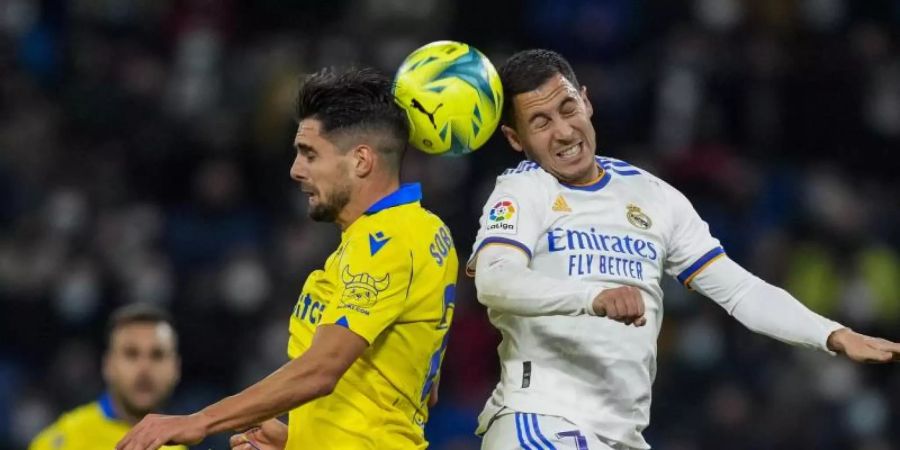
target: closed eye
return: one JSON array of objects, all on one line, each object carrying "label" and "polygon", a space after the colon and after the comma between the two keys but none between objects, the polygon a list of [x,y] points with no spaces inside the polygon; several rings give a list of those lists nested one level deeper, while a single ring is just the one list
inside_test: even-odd
[{"label": "closed eye", "polygon": [[540,129],[545,127],[549,124],[550,120],[545,116],[541,115],[542,116],[537,116],[533,118],[530,122],[532,127],[536,129]]},{"label": "closed eye", "polygon": [[578,106],[576,101],[571,98],[567,98],[561,105],[559,110],[562,115],[566,116],[570,116],[578,111]]}]

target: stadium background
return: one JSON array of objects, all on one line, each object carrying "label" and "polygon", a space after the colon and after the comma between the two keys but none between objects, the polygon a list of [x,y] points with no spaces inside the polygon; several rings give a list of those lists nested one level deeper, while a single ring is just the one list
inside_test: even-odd
[{"label": "stadium background", "polygon": [[[285,361],[288,316],[307,272],[319,266],[339,237],[332,225],[311,223],[305,216],[305,199],[288,178],[294,125],[291,115],[298,75],[326,65],[370,64],[392,72],[407,52],[429,41],[448,37],[476,45],[499,65],[513,51],[537,45],[557,49],[570,59],[593,102],[601,152],[656,172],[689,195],[732,257],[765,279],[785,287],[816,310],[864,332],[900,339],[900,276],[897,156],[900,145],[900,1],[880,0],[511,1],[442,0],[218,1],[187,0],[3,0],[0,4],[0,449],[18,449],[60,412],[97,397],[102,388],[98,368],[106,316],[115,306],[134,301],[157,302],[175,312],[185,371],[170,410],[188,412],[251,383]],[[659,449],[900,449],[900,373],[896,367],[859,366],[819,353],[796,349],[748,332],[714,304],[669,281],[649,441]],[[426,430],[435,449],[477,448],[473,421],[496,379],[496,336],[475,299],[471,280],[463,278],[443,374],[440,401]],[[460,160],[409,154],[403,178],[423,181],[426,205],[449,222],[462,257],[468,257],[479,212],[497,174],[520,158],[496,137],[486,148]],[[223,435],[196,448],[227,448]]]}]

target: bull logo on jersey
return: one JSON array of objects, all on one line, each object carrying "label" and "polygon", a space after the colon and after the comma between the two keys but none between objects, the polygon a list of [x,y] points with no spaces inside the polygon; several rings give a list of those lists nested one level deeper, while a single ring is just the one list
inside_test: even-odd
[{"label": "bull logo on jersey", "polygon": [[367,273],[363,273],[355,274],[350,271],[349,266],[345,266],[342,272],[341,277],[344,287],[343,294],[341,300],[342,306],[349,307],[355,306],[361,308],[368,308],[374,305],[380,293],[387,289],[390,283],[390,274],[385,274],[382,278],[378,279]]},{"label": "bull logo on jersey", "polygon": [[516,232],[518,206],[514,200],[510,198],[504,198],[497,201],[489,211],[486,230],[490,232],[506,233],[511,234]]},{"label": "bull logo on jersey", "polygon": [[649,229],[652,225],[652,221],[648,215],[641,211],[641,208],[634,204],[628,204],[626,207],[626,218],[631,224],[643,230]]}]

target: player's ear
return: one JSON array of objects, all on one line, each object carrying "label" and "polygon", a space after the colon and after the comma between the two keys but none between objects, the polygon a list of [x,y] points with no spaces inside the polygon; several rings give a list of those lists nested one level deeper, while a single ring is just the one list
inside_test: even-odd
[{"label": "player's ear", "polygon": [[523,147],[517,133],[513,128],[506,125],[501,125],[501,130],[511,147],[515,150],[519,152],[523,152]]},{"label": "player's ear", "polygon": [[580,95],[585,105],[586,114],[588,118],[591,118],[593,113],[593,108],[587,94],[587,88],[583,85],[581,89]]},{"label": "player's ear", "polygon": [[362,178],[367,176],[373,170],[377,156],[374,148],[367,144],[360,144],[351,150],[353,167],[351,169],[356,176]]}]

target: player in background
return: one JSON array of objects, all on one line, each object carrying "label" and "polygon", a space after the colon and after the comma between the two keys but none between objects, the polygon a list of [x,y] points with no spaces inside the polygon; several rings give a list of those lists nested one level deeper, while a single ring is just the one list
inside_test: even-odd
[{"label": "player in background", "polygon": [[499,177],[483,212],[473,254],[466,268],[474,274],[479,301],[488,307],[490,320],[503,336],[498,350],[502,369],[501,379],[478,420],[484,449],[649,449],[641,433],[649,424],[652,383],[656,374],[657,340],[663,313],[661,278],[664,272],[716,302],[749,329],[792,344],[842,354],[857,362],[886,362],[898,359],[900,344],[858,334],[807,309],[790,294],[759,279],[728,258],[686,197],[664,181],[623,161],[596,155],[596,135],[591,123],[592,105],[568,63],[557,53],[545,50],[528,50],[513,55],[500,70],[507,101],[502,130],[510,145],[528,159]]},{"label": "player in background", "polygon": [[177,348],[177,337],[169,315],[156,307],[144,304],[131,304],[116,310],[109,319],[106,350],[103,360],[103,377],[108,389],[97,401],[79,407],[62,415],[59,419],[41,432],[30,444],[29,450],[58,450],[92,448],[112,448],[128,432],[131,427],[148,414],[159,409],[168,399],[180,377],[180,360]]},{"label": "player in background", "polygon": [[[233,448],[278,449],[401,449],[426,448],[424,430],[430,399],[434,399],[438,374],[453,313],[458,262],[449,230],[439,218],[422,207],[420,184],[399,184],[399,172],[409,133],[407,117],[393,99],[390,78],[366,69],[336,73],[326,70],[308,77],[298,95],[298,129],[294,142],[297,152],[290,174],[308,196],[309,214],[313,220],[333,222],[341,228],[341,244],[326,260],[323,269],[310,273],[290,317],[289,362],[251,387],[188,416],[149,415],[115,447],[121,450],[154,449],[165,443],[196,443],[211,434],[231,430],[247,430],[231,439]],[[274,418],[288,411],[288,425]]]}]

